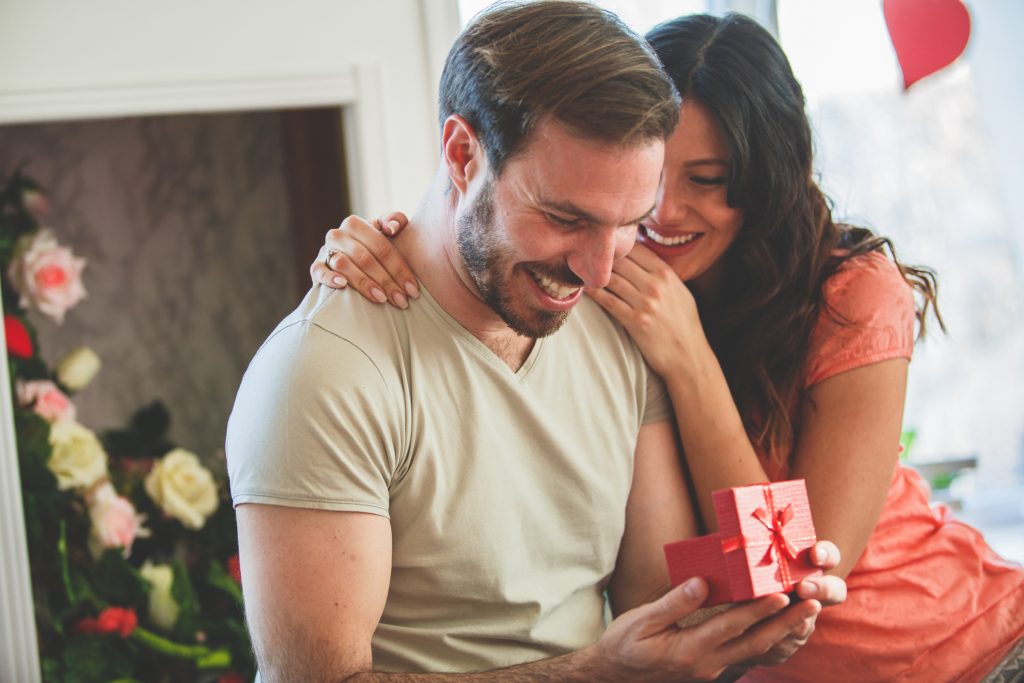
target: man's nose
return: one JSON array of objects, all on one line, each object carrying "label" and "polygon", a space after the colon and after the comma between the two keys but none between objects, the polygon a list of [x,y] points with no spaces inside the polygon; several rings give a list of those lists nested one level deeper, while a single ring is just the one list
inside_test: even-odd
[{"label": "man's nose", "polygon": [[592,232],[580,236],[575,248],[568,258],[569,267],[588,289],[600,289],[608,284],[614,262],[628,253],[635,240],[636,230],[635,226],[602,229],[599,233]]}]

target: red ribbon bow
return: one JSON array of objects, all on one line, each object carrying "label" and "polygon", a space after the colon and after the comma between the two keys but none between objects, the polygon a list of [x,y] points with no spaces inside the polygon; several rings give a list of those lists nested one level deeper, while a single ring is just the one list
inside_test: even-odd
[{"label": "red ribbon bow", "polygon": [[767,508],[757,508],[752,514],[757,519],[768,529],[771,535],[771,542],[760,564],[768,564],[777,563],[779,567],[780,580],[787,592],[794,586],[787,558],[796,559],[798,552],[786,537],[784,531],[784,527],[794,516],[792,504],[788,504],[781,510],[776,510],[773,492],[770,485],[765,485],[763,489]]},{"label": "red ribbon bow", "polygon": [[[760,561],[761,565],[778,563],[780,580],[787,592],[794,586],[787,559],[797,559],[798,551],[786,536],[784,527],[792,520],[795,514],[792,504],[787,504],[782,510],[776,510],[772,489],[769,484],[764,484],[763,489],[767,509],[758,508],[751,514],[770,531],[771,540],[764,556]],[[747,546],[746,539],[741,535],[722,540],[722,550],[727,553]]]}]

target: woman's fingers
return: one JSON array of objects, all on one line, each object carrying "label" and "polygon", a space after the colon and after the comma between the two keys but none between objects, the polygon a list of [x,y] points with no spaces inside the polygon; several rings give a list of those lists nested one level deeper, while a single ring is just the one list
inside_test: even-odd
[{"label": "woman's fingers", "polygon": [[653,272],[662,269],[670,268],[667,263],[650,249],[642,244],[636,243],[626,256],[646,271]]},{"label": "woman's fingers", "polygon": [[[368,239],[369,244],[350,238],[342,240],[341,249],[331,255],[329,263],[330,268],[345,277],[351,286],[368,299],[380,303],[384,303],[389,301],[399,308],[407,308],[407,297],[418,291],[410,284],[414,279],[401,256],[382,234],[376,233],[374,238]],[[405,284],[399,285],[399,280]]]},{"label": "woman's fingers", "polygon": [[829,541],[819,540],[812,549],[811,556],[812,562],[817,566],[825,570],[829,570],[835,568],[841,562],[841,554],[839,548],[833,542]]},{"label": "woman's fingers", "polygon": [[832,606],[843,603],[847,596],[847,586],[845,580],[840,577],[831,575],[804,578],[797,586],[797,595],[803,599],[814,599],[820,602],[825,606]]},{"label": "woman's fingers", "polygon": [[310,276],[313,284],[322,284],[332,288],[338,289],[345,288],[348,283],[347,278],[343,275],[332,270],[328,264],[333,258],[336,252],[325,245],[321,247],[318,252],[316,260],[310,265]]},{"label": "woman's fingers", "polygon": [[382,230],[401,231],[409,221],[402,212],[395,212],[378,218],[371,224],[356,216],[347,217],[339,228],[329,230],[325,237],[325,243],[310,271],[312,280],[335,288],[351,286],[366,298],[379,303],[389,302],[400,308],[408,307],[407,297],[417,298],[420,294],[417,281],[407,263]]},{"label": "woman's fingers", "polygon": [[609,282],[605,289],[614,294],[625,302],[632,308],[637,309],[644,305],[645,295],[635,282],[617,271],[612,271]]},{"label": "woman's fingers", "polygon": [[391,237],[395,236],[408,225],[409,219],[403,212],[396,211],[389,213],[377,218],[374,222],[379,231]]},{"label": "woman's fingers", "polygon": [[632,310],[631,306],[608,288],[595,290],[586,289],[585,294],[601,306],[605,311],[621,324],[628,329],[629,316]]}]

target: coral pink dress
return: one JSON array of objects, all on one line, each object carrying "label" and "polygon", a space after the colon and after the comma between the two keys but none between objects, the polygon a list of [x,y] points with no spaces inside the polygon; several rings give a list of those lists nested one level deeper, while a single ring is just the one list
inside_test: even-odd
[{"label": "coral pink dress", "polygon": [[[779,667],[754,669],[741,679],[749,683],[845,682],[854,683],[934,683],[978,681],[1007,655],[1015,643],[1024,638],[1024,568],[1000,558],[989,548],[978,531],[953,519],[947,508],[929,506],[929,488],[914,471],[901,466],[896,468],[881,516],[861,558],[847,577],[848,599],[843,605],[823,609],[811,640],[787,662]],[[852,324],[842,325],[823,313],[813,333],[805,383],[807,388],[847,370],[893,358],[910,358],[913,346],[914,312],[913,294],[892,262],[879,252],[850,259],[825,285],[825,300]],[[786,478],[786,467],[773,468],[765,461],[772,479]]]}]

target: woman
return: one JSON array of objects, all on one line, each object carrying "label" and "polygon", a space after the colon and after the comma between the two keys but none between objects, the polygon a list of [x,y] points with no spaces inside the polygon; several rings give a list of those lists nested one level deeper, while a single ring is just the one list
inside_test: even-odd
[{"label": "woman", "polygon": [[[825,610],[809,643],[781,667],[748,672],[748,681],[944,681],[1011,680],[1024,662],[1024,570],[998,559],[976,531],[929,509],[927,488],[915,473],[898,465],[898,444],[915,320],[921,337],[937,291],[932,272],[897,262],[889,241],[866,230],[834,223],[827,200],[812,178],[812,143],[802,92],[780,47],[764,29],[744,16],[688,16],[657,26],[647,36],[683,98],[680,125],[668,144],[656,211],[641,227],[637,247],[616,265],[608,288],[588,294],[628,330],[671,393],[689,471],[705,523],[713,525],[712,490],[785,478],[805,478],[819,536],[835,540],[844,558],[834,572],[845,577],[850,591],[845,604]],[[369,298],[405,307],[416,281],[378,231],[351,219],[343,231],[328,233],[328,263],[341,273],[331,273],[319,259],[311,269],[314,281],[337,286],[350,282]],[[405,217],[394,213],[380,229],[389,234],[404,227]]]}]

